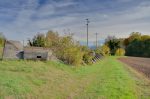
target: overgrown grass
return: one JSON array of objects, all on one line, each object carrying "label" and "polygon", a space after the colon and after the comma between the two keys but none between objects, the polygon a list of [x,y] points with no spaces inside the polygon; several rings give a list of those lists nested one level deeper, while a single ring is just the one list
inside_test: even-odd
[{"label": "overgrown grass", "polygon": [[0,60],[2,58],[3,48],[0,44]]},{"label": "overgrown grass", "polygon": [[[44,62],[36,61],[38,62],[30,61],[1,61],[0,64],[0,99],[8,99],[6,98],[15,99],[32,99],[30,98],[37,99],[137,99],[140,97],[141,93],[142,92],[138,91],[140,86],[137,86],[136,81],[135,83],[134,77],[125,67],[123,64],[116,60],[116,58],[112,57],[108,57],[93,65],[89,66],[82,66],[78,67],[68,66],[62,63],[54,62]],[[143,80],[141,79],[140,78],[139,82]]]}]

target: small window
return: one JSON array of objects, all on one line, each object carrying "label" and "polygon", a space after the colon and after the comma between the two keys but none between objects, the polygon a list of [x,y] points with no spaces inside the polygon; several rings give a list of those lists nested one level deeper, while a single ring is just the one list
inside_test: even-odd
[{"label": "small window", "polygon": [[43,58],[41,56],[37,56],[37,58]]}]

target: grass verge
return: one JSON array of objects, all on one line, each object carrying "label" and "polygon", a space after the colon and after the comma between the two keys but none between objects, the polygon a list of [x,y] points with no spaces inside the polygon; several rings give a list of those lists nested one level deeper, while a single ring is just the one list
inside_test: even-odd
[{"label": "grass verge", "polygon": [[[74,67],[62,64],[63,63],[53,62],[43,62],[37,61],[39,62],[27,61],[1,61],[0,64],[0,98],[3,99],[8,99],[6,98],[15,99],[29,99],[33,98],[40,99],[137,99],[142,95],[141,91],[145,89],[143,89],[139,91],[142,86],[138,86],[135,80],[135,78],[131,73],[125,66],[124,64],[118,61],[117,61],[116,57],[108,57],[95,64],[90,66],[86,66]],[[144,80],[142,79],[137,79],[142,82]]]}]

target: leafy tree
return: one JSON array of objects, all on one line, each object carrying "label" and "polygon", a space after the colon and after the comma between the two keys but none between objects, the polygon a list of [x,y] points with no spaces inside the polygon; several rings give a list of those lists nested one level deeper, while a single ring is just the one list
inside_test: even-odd
[{"label": "leafy tree", "polygon": [[148,39],[147,39],[143,42],[144,46],[143,51],[143,57],[150,57],[150,38]]},{"label": "leafy tree", "polygon": [[148,35],[142,35],[141,38],[142,42],[143,41],[150,39],[150,36]]},{"label": "leafy tree", "polygon": [[60,38],[57,32],[49,31],[48,31],[46,35],[46,39],[45,46],[47,47],[51,47],[51,48],[57,45],[58,45],[58,43],[60,39]]},{"label": "leafy tree", "polygon": [[112,38],[108,37],[107,38],[105,41],[105,45],[107,45],[110,49],[110,51],[111,55],[115,55],[116,50],[121,47],[121,44],[119,39],[117,39],[113,36]]},{"label": "leafy tree", "polygon": [[137,32],[132,32],[129,37],[124,40],[124,45],[127,46],[133,41],[136,40],[141,40],[141,33]]},{"label": "leafy tree", "polygon": [[129,37],[129,42],[132,42],[134,40],[141,40],[141,33],[137,32],[132,32]]},{"label": "leafy tree", "polygon": [[31,42],[31,40],[28,40],[28,45],[38,47],[45,47],[45,35],[43,34],[38,34],[35,36],[34,37]]},{"label": "leafy tree", "polygon": [[128,56],[132,56],[145,57],[150,57],[150,39],[144,41],[136,40],[132,41],[126,48],[126,55]]},{"label": "leafy tree", "polygon": [[0,33],[0,46],[3,46],[5,41],[5,37],[4,37],[3,33]]},{"label": "leafy tree", "polygon": [[131,56],[146,57],[150,57],[150,36],[148,35],[141,35],[141,33],[137,32],[133,32],[129,37],[124,40],[124,44],[126,45],[126,54],[127,56]]}]

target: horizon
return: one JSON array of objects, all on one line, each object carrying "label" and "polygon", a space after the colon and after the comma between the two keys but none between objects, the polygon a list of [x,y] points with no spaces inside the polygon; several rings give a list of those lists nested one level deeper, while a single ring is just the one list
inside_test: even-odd
[{"label": "horizon", "polygon": [[119,38],[123,38],[128,36],[132,32],[140,32],[146,35],[150,35],[149,27],[150,23],[150,0],[116,0],[112,1],[108,0],[71,0],[29,0],[6,0],[4,1],[0,1],[0,31],[4,34],[7,39],[17,40],[22,41],[32,37],[38,33],[44,33],[50,30],[57,31],[60,35],[64,35],[66,33],[74,33],[74,39],[81,42],[86,42],[86,18],[89,18],[90,21],[89,26],[89,42],[94,45],[93,43],[95,40],[95,33],[99,33],[98,37],[99,41],[104,40],[108,35],[115,36]]}]

